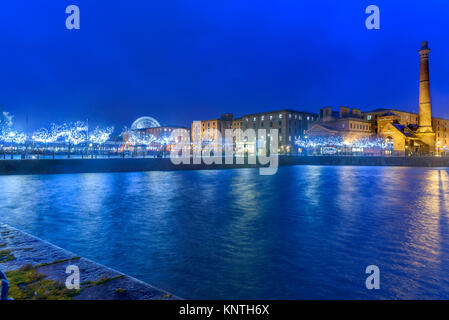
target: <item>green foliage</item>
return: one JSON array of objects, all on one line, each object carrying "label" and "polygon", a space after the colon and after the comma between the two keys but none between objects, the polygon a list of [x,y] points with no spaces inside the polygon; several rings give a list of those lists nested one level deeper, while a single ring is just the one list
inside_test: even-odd
[{"label": "green foliage", "polygon": [[94,286],[98,286],[106,283],[110,281],[124,277],[124,275],[120,275],[115,277],[109,278],[102,278],[96,281],[86,281],[81,283],[81,284],[86,286],[86,288],[89,288]]},{"label": "green foliage", "polygon": [[45,278],[46,276],[38,272],[34,266],[26,265],[17,270],[6,272],[6,274],[10,282],[10,289],[9,296],[14,298],[16,300],[70,300],[76,295],[80,294],[80,290],[68,290],[63,284]]},{"label": "green foliage", "polygon": [[118,288],[113,291],[117,294],[125,294],[126,292],[126,290],[122,288]]},{"label": "green foliage", "polygon": [[1,250],[0,253],[0,263],[4,263],[10,261],[16,260],[16,258],[11,252],[11,250]]},{"label": "green foliage", "polygon": [[66,259],[57,260],[47,263],[42,263],[37,266],[36,267],[36,268],[40,268],[43,267],[60,263],[65,262],[71,261],[74,260],[78,260],[81,258],[79,256],[75,257]]},{"label": "green foliage", "polygon": [[[79,259],[79,257],[68,259],[60,260],[35,266],[28,264],[17,270],[5,272],[9,280],[10,286],[9,296],[17,300],[70,300],[75,296],[79,295],[84,289],[102,285],[116,279],[124,277],[124,274],[109,278],[102,278],[96,281],[86,281],[81,284],[85,287],[80,290],[70,290],[66,288],[64,284],[48,279],[47,276],[39,272],[38,268],[75,259]],[[11,255],[15,259],[10,250],[0,251],[0,261],[2,261]],[[122,288],[118,288],[113,291],[120,296],[126,294],[126,290]]]}]

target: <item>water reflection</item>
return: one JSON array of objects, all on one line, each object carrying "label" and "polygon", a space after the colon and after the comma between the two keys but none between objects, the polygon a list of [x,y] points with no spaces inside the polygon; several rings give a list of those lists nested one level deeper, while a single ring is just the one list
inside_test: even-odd
[{"label": "water reflection", "polygon": [[[449,250],[449,176],[447,170],[430,168],[299,166],[280,168],[275,176],[261,176],[254,169],[168,172],[28,176],[0,176],[1,220],[77,253],[125,272],[186,298],[287,299],[316,298],[449,298],[448,266]],[[382,269],[381,291],[367,291],[364,286],[366,265],[375,264]]]}]

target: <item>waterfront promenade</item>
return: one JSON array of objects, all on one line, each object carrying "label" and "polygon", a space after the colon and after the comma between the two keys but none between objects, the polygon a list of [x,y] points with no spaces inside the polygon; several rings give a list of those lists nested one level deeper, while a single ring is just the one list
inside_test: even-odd
[{"label": "waterfront promenade", "polygon": [[[9,278],[11,285],[9,296],[17,300],[68,300],[72,299],[77,300],[169,300],[180,299],[169,293],[129,276],[74,254],[0,222],[0,270],[6,273]],[[67,289],[65,285],[66,279],[71,275],[66,273],[66,268],[70,265],[78,266],[80,273],[80,289]]]},{"label": "waterfront promenade", "polygon": [[[248,164],[245,158],[245,164],[237,164],[234,158],[234,164],[224,164],[224,158],[221,164],[186,164],[174,165],[169,158],[113,158],[109,159],[52,159],[30,160],[0,160],[0,175],[23,174],[42,174],[75,173],[116,172],[161,171],[192,170],[223,169],[248,168],[256,168],[261,166],[257,164]],[[449,157],[421,156],[410,157],[390,156],[290,156],[280,155],[279,160],[279,166],[292,165],[326,165],[349,166],[392,166],[415,167],[449,167]]]}]

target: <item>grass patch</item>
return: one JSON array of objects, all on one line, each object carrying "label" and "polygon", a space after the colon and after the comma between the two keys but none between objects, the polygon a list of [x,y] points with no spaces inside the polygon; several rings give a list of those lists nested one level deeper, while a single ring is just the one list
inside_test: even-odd
[{"label": "grass patch", "polygon": [[11,239],[15,238],[15,235],[11,235],[12,233],[11,231],[7,230],[8,231],[4,231],[0,233],[1,237],[5,239]]},{"label": "grass patch", "polygon": [[70,300],[75,296],[80,294],[80,290],[68,290],[63,284],[45,278],[46,276],[38,272],[34,266],[26,265],[17,270],[6,272],[6,274],[10,282],[10,289],[9,296],[12,297],[16,300]]},{"label": "grass patch", "polygon": [[125,294],[126,292],[126,290],[122,288],[118,288],[114,290],[115,293],[121,295]]},{"label": "grass patch", "polygon": [[6,245],[6,243],[0,243],[0,247],[5,247]]},{"label": "grass patch", "polygon": [[16,260],[16,257],[12,254],[11,250],[1,250],[0,253],[0,263],[4,263],[10,261]]},{"label": "grass patch", "polygon": [[101,285],[111,281],[114,280],[124,277],[124,275],[120,275],[115,277],[109,278],[102,278],[96,281],[86,281],[81,283],[81,285],[85,285],[87,289],[88,288],[95,286]]},{"label": "grass patch", "polygon": [[36,268],[39,268],[47,266],[56,264],[70,261],[75,260],[79,260],[81,257],[78,256],[76,257],[65,259],[57,260],[52,262],[46,263],[42,263],[36,266]]}]

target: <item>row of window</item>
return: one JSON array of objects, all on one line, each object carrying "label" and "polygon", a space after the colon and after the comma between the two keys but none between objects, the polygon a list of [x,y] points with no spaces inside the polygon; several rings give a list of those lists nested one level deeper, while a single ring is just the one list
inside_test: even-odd
[{"label": "row of window", "polygon": [[[297,114],[294,114],[294,117],[292,114],[288,114],[288,118],[291,119],[293,118],[296,119],[302,120],[302,116]],[[307,116],[306,118],[308,121],[312,120],[312,121],[316,120],[315,117],[311,116]],[[265,115],[261,115],[260,118],[261,122],[265,120]],[[283,119],[283,115],[281,112],[278,116],[278,119]],[[252,117],[252,121],[255,122],[257,121],[257,116],[253,116],[255,117]],[[274,116],[272,115],[270,115],[268,116],[269,120],[273,120]],[[244,121],[249,122],[250,119],[247,116]]]},{"label": "row of window", "polygon": [[[357,123],[357,124],[350,123],[350,129],[355,129],[366,130],[370,130],[370,126],[365,124],[361,124]],[[343,127],[344,129],[344,124]]]},{"label": "row of window", "polygon": [[[202,123],[202,127],[214,127],[218,124],[217,123],[216,121],[210,122],[203,121]],[[295,119],[302,120],[302,116],[297,114],[291,115],[293,114],[288,114],[288,118],[291,119]],[[240,127],[241,125],[238,120],[234,120],[231,125],[229,122],[230,128],[231,126],[236,127]],[[306,117],[307,121],[313,121],[317,120],[316,117],[312,116],[308,116]],[[274,119],[276,117],[272,115],[267,116],[267,117],[270,121]],[[281,113],[279,114],[278,114],[277,118],[281,120],[283,119],[283,114]],[[265,115],[261,115],[259,120],[264,121],[265,119]],[[255,117],[252,117],[252,121],[255,122],[257,121],[257,116],[253,116]],[[247,117],[243,120],[246,122],[249,122],[251,118]],[[291,126],[291,121],[290,124]]]}]

